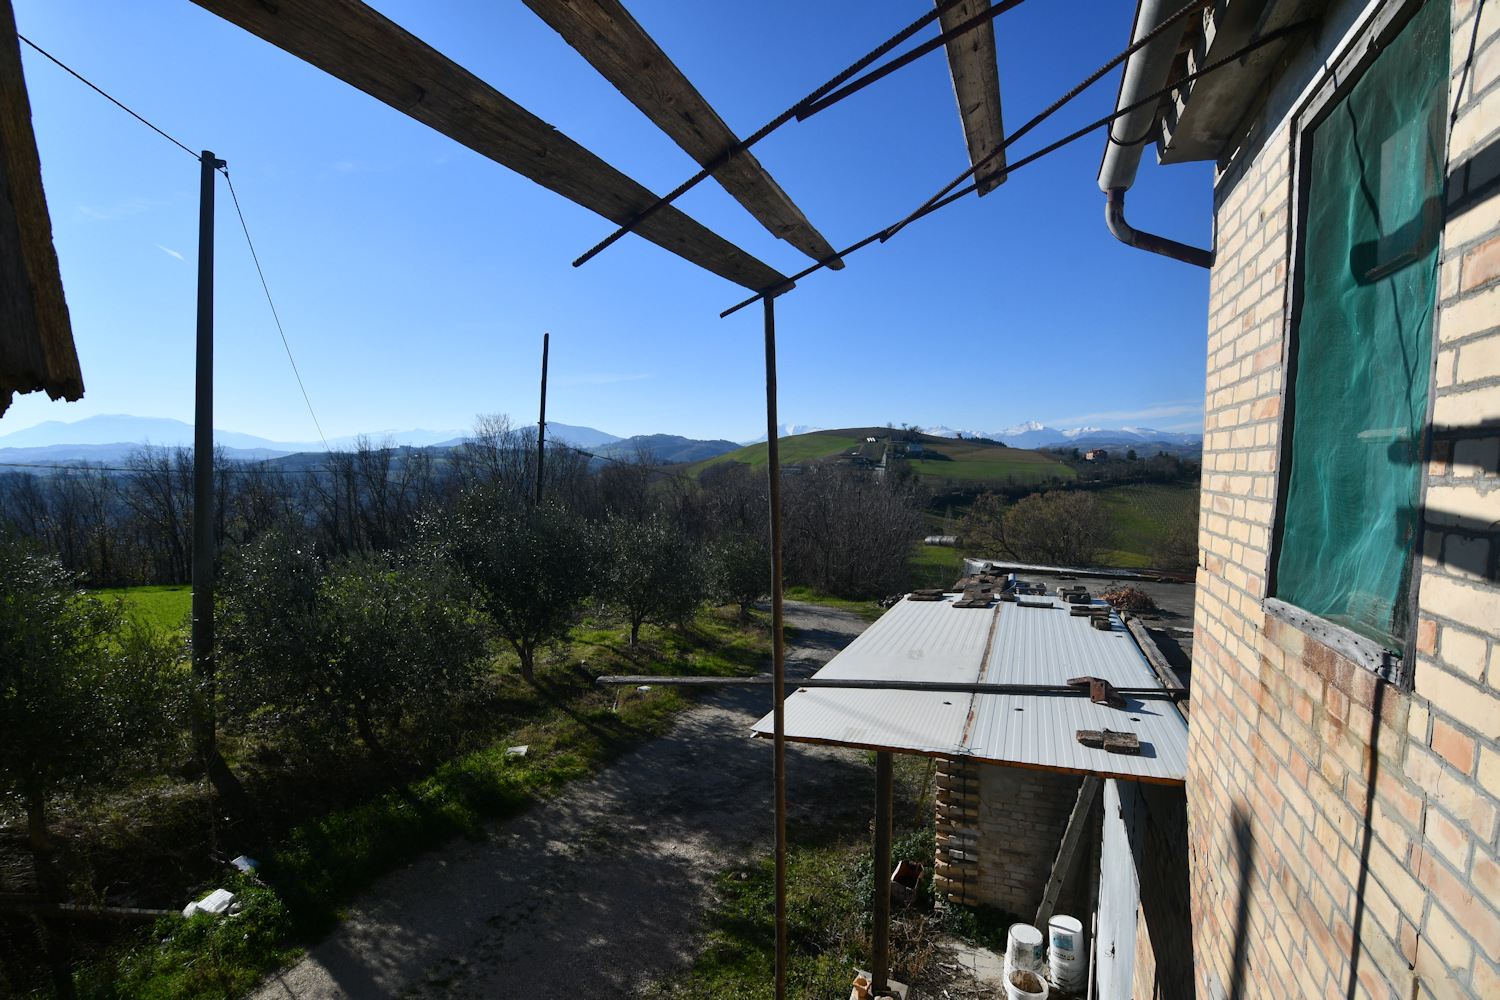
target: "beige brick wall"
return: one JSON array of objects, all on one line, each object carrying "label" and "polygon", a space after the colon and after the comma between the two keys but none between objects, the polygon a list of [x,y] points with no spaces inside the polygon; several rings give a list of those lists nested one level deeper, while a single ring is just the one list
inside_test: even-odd
[{"label": "beige brick wall", "polygon": [[1451,178],[1435,337],[1434,441],[1427,488],[1414,692],[1405,692],[1264,611],[1282,430],[1281,396],[1290,245],[1292,136],[1275,122],[1216,182],[1217,247],[1210,297],[1205,440],[1188,799],[1195,970],[1200,996],[1500,997],[1500,622],[1496,562],[1500,539],[1500,186],[1500,76],[1500,4],[1490,0],[1475,34],[1474,0],[1453,3]]},{"label": "beige brick wall", "polygon": [[[1081,783],[1080,777],[1030,769],[962,760],[940,760],[938,770],[937,820],[938,834],[937,884],[950,901],[972,906],[989,905],[1031,921],[1036,913]],[[1056,912],[1071,912],[1073,885]],[[1091,842],[1085,843],[1080,853],[1087,855]]]}]

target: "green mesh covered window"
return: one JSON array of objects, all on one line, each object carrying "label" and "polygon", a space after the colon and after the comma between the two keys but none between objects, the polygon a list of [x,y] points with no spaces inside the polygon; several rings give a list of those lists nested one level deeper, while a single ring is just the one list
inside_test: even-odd
[{"label": "green mesh covered window", "polygon": [[1309,137],[1307,205],[1303,234],[1303,284],[1293,383],[1288,473],[1274,596],[1398,651],[1404,647],[1412,555],[1417,536],[1421,469],[1419,455],[1427,406],[1441,213],[1450,16],[1446,0],[1429,0]]}]

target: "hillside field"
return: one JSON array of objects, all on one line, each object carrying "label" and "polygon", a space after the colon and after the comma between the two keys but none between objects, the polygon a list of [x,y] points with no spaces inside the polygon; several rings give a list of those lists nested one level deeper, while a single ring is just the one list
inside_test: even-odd
[{"label": "hillside field", "polygon": [[[1037,481],[1049,478],[1072,479],[1076,474],[1067,466],[1038,452],[1011,448],[988,441],[950,439],[919,435],[925,454],[910,461],[912,470],[927,481],[936,484],[948,479],[973,482],[1004,482],[1009,476],[1019,481]],[[850,428],[795,435],[779,439],[780,461],[783,466],[831,460],[861,449],[869,457],[878,457],[883,445],[867,445],[865,437],[889,434],[884,428]],[[766,443],[747,446],[689,467],[692,476],[720,463],[737,462],[762,470],[768,461]]]},{"label": "hillside field", "polygon": [[1162,483],[1134,484],[1102,490],[1098,492],[1099,501],[1113,516],[1115,527],[1114,548],[1102,554],[1109,564],[1124,567],[1139,567],[1153,565],[1157,542],[1163,532],[1180,521],[1196,524],[1200,495],[1200,486],[1197,482]]}]

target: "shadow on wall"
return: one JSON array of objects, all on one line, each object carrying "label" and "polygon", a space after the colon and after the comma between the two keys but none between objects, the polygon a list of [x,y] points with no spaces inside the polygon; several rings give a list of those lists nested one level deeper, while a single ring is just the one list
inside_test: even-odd
[{"label": "shadow on wall", "polygon": [[1253,885],[1254,861],[1254,837],[1249,818],[1242,805],[1236,804],[1233,810],[1231,824],[1231,847],[1237,858],[1238,880],[1238,899],[1234,935],[1234,947],[1230,973],[1229,1000],[1243,1000],[1245,993],[1245,973],[1248,957],[1249,906]]}]

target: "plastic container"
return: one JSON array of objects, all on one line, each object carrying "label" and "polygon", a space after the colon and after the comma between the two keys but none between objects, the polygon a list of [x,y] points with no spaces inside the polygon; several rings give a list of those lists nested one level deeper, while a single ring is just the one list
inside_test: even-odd
[{"label": "plastic container", "polygon": [[1056,915],[1049,920],[1048,933],[1048,971],[1051,983],[1060,989],[1077,993],[1083,987],[1087,973],[1086,946],[1081,921],[1068,915]]},{"label": "plastic container", "polygon": [[1045,1000],[1049,992],[1046,980],[1038,973],[1017,969],[1006,974],[1005,983],[1007,1000]]},{"label": "plastic container", "polygon": [[1031,924],[1015,923],[1009,927],[1006,956],[1006,967],[1007,979],[1011,971],[1023,971],[1035,973],[1040,976],[1044,970],[1044,938],[1042,932]]}]

